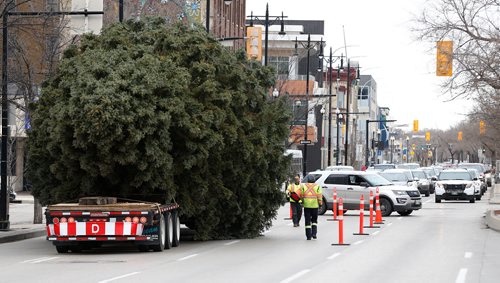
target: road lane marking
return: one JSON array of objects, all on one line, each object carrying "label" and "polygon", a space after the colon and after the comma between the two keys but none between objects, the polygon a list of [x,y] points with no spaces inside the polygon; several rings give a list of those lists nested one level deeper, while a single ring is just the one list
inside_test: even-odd
[{"label": "road lane marking", "polygon": [[432,201],[432,199],[430,199],[426,201],[423,203],[428,203]]},{"label": "road lane marking", "polygon": [[359,240],[361,241],[354,242],[353,245],[358,245],[364,242],[362,241],[364,240]]},{"label": "road lane marking", "polygon": [[372,234],[372,235],[376,235],[381,231],[377,231],[373,233]]},{"label": "road lane marking", "polygon": [[182,261],[195,257],[199,255],[197,254],[193,254],[179,259],[176,261]]},{"label": "road lane marking", "polygon": [[226,246],[232,245],[237,243],[241,241],[240,240],[237,240],[223,244]]},{"label": "road lane marking", "polygon": [[22,263],[29,263],[34,264],[42,262],[51,260],[59,258],[60,257],[43,257],[41,258],[40,258],[28,260],[21,262]]},{"label": "road lane marking", "polygon": [[394,223],[390,222],[392,223],[388,223],[387,226],[390,226]]},{"label": "road lane marking", "polygon": [[334,254],[326,258],[329,260],[333,259],[341,255],[341,253],[334,253]]},{"label": "road lane marking", "polygon": [[461,268],[459,272],[456,279],[455,283],[465,283],[465,281],[467,273],[468,270],[465,268]]},{"label": "road lane marking", "polygon": [[310,269],[305,269],[301,271],[290,277],[289,277],[282,281],[279,282],[282,283],[287,283],[291,282],[296,279],[297,279],[302,276],[308,273],[309,271],[310,273]]},{"label": "road lane marking", "polygon": [[400,220],[404,218],[403,217],[399,217],[396,219]]},{"label": "road lane marking", "polygon": [[472,252],[465,252],[464,258],[465,257],[467,259],[472,257]]},{"label": "road lane marking", "polygon": [[97,282],[100,283],[106,283],[120,279],[132,276],[141,273],[139,272],[134,272],[130,273],[123,275],[115,277],[101,281]]}]

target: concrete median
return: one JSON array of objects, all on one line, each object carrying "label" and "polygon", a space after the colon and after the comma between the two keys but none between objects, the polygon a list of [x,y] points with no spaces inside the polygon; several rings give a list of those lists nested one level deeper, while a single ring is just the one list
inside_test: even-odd
[{"label": "concrete median", "polygon": [[44,236],[46,235],[46,229],[45,224],[34,224],[30,225],[22,226],[17,226],[17,225],[8,231],[0,231],[0,244],[18,241]]}]

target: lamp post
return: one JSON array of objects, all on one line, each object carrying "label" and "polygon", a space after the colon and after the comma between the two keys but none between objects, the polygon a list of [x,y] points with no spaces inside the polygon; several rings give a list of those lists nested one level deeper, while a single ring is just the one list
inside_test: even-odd
[{"label": "lamp post", "polygon": [[[305,176],[307,172],[307,145],[311,142],[308,139],[308,124],[309,104],[308,100],[309,96],[309,83],[310,61],[310,51],[316,48],[317,43],[311,43],[311,34],[308,34],[308,38],[306,42],[299,41],[296,37],[295,44],[295,55],[298,56],[298,46],[299,42],[303,48],[307,50],[306,75],[306,108],[304,132],[304,140],[300,142],[303,144],[304,149],[303,168],[303,176]],[[320,47],[324,43],[321,39]]]},{"label": "lamp post", "polygon": [[[210,31],[210,12],[211,0],[206,0],[206,30],[208,34]],[[227,5],[231,4],[232,0],[224,0],[224,4]],[[124,1],[122,0],[121,0],[119,1]]]},{"label": "lamp post", "polygon": [[391,164],[393,164],[393,157],[394,145],[395,137],[393,136],[390,137],[391,149],[391,154],[390,156]]},{"label": "lamp post", "polygon": [[[344,152],[345,158],[344,163],[345,161],[345,165],[348,165],[348,153],[349,133],[349,122],[350,102],[350,87],[351,83],[350,70],[351,68],[350,63],[350,59],[347,59],[347,75],[346,94],[347,98],[346,105],[346,128],[345,147]],[[359,75],[360,75],[359,71],[359,67],[358,66],[357,76],[355,80],[359,82]]]},{"label": "lamp post", "polygon": [[380,144],[381,130],[379,129],[377,129],[377,163],[378,165],[380,161],[379,160],[378,155]]},{"label": "lamp post", "polygon": [[279,92],[275,87],[272,93],[273,99],[275,99],[279,96]]},{"label": "lamp post", "polygon": [[[266,4],[266,11],[265,16],[254,16],[252,11],[250,16],[248,16],[250,19],[250,26],[253,26],[255,21],[261,22],[260,18],[264,17],[263,25],[265,26],[265,30],[264,55],[264,65],[268,67],[268,44],[269,30],[269,26],[272,25],[278,21],[280,21],[281,27],[279,34],[280,35],[284,35],[286,34],[284,30],[284,18],[287,18],[287,16],[283,16],[283,11],[281,16],[270,16],[269,13],[269,6],[270,5]],[[275,19],[270,21],[269,19],[270,17]]]},{"label": "lamp post", "polygon": [[337,132],[336,151],[336,164],[337,166],[340,165],[340,121],[341,121],[343,117],[338,108],[337,108],[335,112],[336,114]]},{"label": "lamp post", "polygon": [[406,140],[406,163],[409,163],[409,158],[410,154],[409,149],[409,138],[407,135]]}]

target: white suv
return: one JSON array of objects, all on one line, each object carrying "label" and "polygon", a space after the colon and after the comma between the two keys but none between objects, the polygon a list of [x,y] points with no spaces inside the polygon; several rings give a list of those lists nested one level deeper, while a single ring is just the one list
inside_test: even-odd
[{"label": "white suv", "polygon": [[435,202],[439,203],[443,200],[469,200],[471,204],[475,202],[475,188],[473,179],[469,173],[466,169],[451,169],[449,170],[445,170],[441,172],[438,177],[438,181],[436,183],[435,198]]},{"label": "white suv", "polygon": [[421,209],[422,205],[420,193],[417,189],[411,187],[395,185],[386,179],[374,172],[352,171],[316,171],[310,173],[304,178],[304,182],[314,182],[321,186],[323,192],[324,204],[320,209],[319,213],[324,214],[326,210],[333,208],[333,191],[336,187],[338,198],[343,198],[344,206],[344,210],[359,210],[359,203],[361,195],[364,195],[365,209],[369,210],[369,194],[371,189],[374,193],[378,186],[380,193],[380,204],[383,217],[389,215],[394,211],[404,216],[411,214],[415,210]]}]

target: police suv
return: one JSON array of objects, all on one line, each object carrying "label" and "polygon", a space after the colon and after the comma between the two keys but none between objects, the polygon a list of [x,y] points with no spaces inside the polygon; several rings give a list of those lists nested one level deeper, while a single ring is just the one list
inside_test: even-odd
[{"label": "police suv", "polygon": [[436,182],[435,197],[435,202],[439,203],[443,200],[467,200],[471,203],[474,203],[476,199],[474,182],[473,178],[466,169],[450,169],[440,172],[438,177],[438,181]]},{"label": "police suv", "polygon": [[335,187],[337,194],[337,198],[343,198],[344,210],[359,210],[360,200],[362,194],[364,197],[365,209],[369,210],[370,190],[374,192],[379,188],[380,194],[380,203],[381,211],[383,216],[388,216],[394,211],[404,216],[408,215],[422,207],[421,197],[418,189],[412,187],[395,185],[375,172],[351,171],[315,171],[310,173],[304,178],[303,182],[313,182],[321,186],[324,198],[323,205],[318,213],[324,214],[327,209],[333,209],[333,193]]}]

